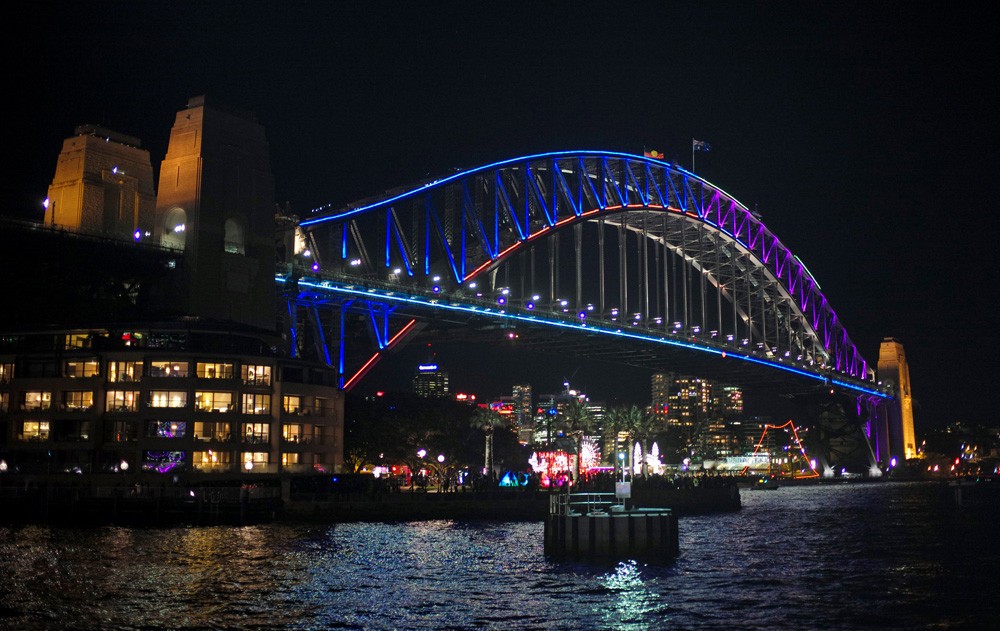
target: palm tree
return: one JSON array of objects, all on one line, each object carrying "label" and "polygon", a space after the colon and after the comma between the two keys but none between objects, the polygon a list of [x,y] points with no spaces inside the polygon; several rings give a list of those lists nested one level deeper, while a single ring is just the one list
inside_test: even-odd
[{"label": "palm tree", "polygon": [[579,478],[580,468],[580,458],[582,447],[582,440],[585,434],[593,430],[595,418],[584,402],[579,399],[571,399],[560,414],[565,433],[573,437],[577,454],[574,481]]},{"label": "palm tree", "polygon": [[[608,408],[604,416],[605,424],[605,429],[613,447],[613,453],[611,455],[617,471],[619,464],[617,456],[619,444],[619,434],[623,432],[630,432],[631,425],[627,407],[621,406]],[[623,467],[625,463],[621,463]]]},{"label": "palm tree", "polygon": [[485,434],[485,463],[484,467],[490,476],[494,474],[493,451],[493,435],[495,430],[499,427],[504,427],[506,423],[502,416],[494,410],[484,408],[480,408],[475,411],[472,417],[470,424],[473,428],[482,430]]},{"label": "palm tree", "polygon": [[645,444],[655,431],[656,427],[656,420],[654,415],[650,414],[648,410],[635,405],[610,408],[605,416],[610,431],[614,432],[616,446],[617,447],[617,434],[624,431],[627,435],[627,453],[631,456],[633,452],[633,447],[637,441],[639,445],[641,470],[645,473]]}]

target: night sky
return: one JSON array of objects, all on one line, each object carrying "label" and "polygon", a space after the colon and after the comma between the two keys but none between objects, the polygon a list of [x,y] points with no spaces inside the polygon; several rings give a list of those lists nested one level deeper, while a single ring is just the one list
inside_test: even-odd
[{"label": "night sky", "polygon": [[[26,18],[5,7],[3,38],[7,51],[6,177],[2,181],[4,214],[37,219],[62,141],[81,123],[97,123],[142,139],[158,168],[175,114],[191,96],[203,94],[254,114],[267,130],[278,199],[301,215],[322,204],[339,205],[429,176],[534,152],[566,149],[663,150],[669,159],[690,169],[692,137],[712,143],[711,153],[699,153],[696,172],[760,212],[766,224],[807,264],[860,350],[871,363],[884,335],[902,340],[910,362],[918,430],[957,420],[995,422],[992,389],[998,382],[997,197],[1000,175],[997,153],[998,52],[991,3],[860,3],[376,2],[35,2]],[[530,359],[504,349],[488,371],[453,345],[436,349],[455,386],[491,396],[517,381],[533,381],[537,392],[556,390],[564,377],[608,401],[648,401],[648,374],[567,358]],[[396,362],[374,371],[365,387],[404,387],[424,349],[415,343]]]}]

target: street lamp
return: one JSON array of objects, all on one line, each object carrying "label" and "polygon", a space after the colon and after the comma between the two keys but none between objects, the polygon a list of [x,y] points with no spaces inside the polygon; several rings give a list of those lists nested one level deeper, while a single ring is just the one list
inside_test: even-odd
[{"label": "street lamp", "polygon": [[439,464],[439,489],[446,491],[447,489],[447,483],[446,470],[444,466],[445,458],[444,454],[439,454],[436,459]]},{"label": "street lamp", "polygon": [[[418,457],[421,459],[421,475],[424,468],[424,460],[427,453],[426,449],[421,448],[417,452]],[[415,490],[416,476],[416,472],[411,472],[411,490]]]}]

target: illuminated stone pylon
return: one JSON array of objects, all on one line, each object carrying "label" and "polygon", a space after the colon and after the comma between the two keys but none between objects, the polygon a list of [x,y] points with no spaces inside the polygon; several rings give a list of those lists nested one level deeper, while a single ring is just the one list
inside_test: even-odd
[{"label": "illuminated stone pylon", "polygon": [[916,444],[913,421],[912,398],[909,370],[902,343],[892,338],[885,338],[880,346],[878,366],[878,380],[895,389],[895,403],[888,403],[889,411],[887,420],[888,440],[886,445],[880,445],[878,457],[886,463],[892,456],[900,460],[916,457]]}]

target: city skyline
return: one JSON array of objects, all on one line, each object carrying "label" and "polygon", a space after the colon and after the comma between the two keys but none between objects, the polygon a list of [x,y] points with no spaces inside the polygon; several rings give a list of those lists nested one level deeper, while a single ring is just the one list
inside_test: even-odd
[{"label": "city skyline", "polygon": [[[998,282],[983,271],[993,268],[997,218],[987,211],[997,189],[990,112],[997,62],[979,6],[941,15],[927,7],[863,6],[840,9],[791,5],[639,6],[619,20],[595,20],[587,5],[571,16],[551,7],[531,7],[529,20],[516,8],[457,5],[430,17],[421,8],[378,4],[362,8],[306,6],[243,12],[227,4],[160,7],[109,3],[29,15],[9,37],[24,53],[13,78],[22,97],[14,102],[11,150],[18,157],[3,192],[5,215],[38,219],[59,145],[78,124],[95,123],[141,139],[157,164],[163,159],[172,114],[191,96],[207,93],[255,115],[267,131],[278,199],[302,215],[321,204],[339,205],[462,167],[549,149],[661,150],[667,159],[689,169],[691,138],[711,143],[711,152],[698,154],[697,172],[761,213],[770,226],[805,262],[871,364],[884,337],[901,339],[910,360],[917,430],[957,420],[988,422],[993,411],[985,386],[998,376],[991,363],[983,370],[980,349],[997,345],[997,316],[990,303]],[[637,373],[567,357],[552,373],[579,372],[581,387],[628,393]],[[520,360],[514,356],[499,368],[515,376]],[[634,48],[590,43],[634,41]],[[400,361],[395,370],[405,378],[410,366]],[[456,390],[465,377],[452,370]]]}]

